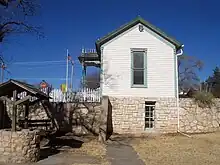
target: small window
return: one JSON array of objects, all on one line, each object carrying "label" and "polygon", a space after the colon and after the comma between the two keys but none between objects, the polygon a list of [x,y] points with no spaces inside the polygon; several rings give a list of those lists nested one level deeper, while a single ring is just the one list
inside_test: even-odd
[{"label": "small window", "polygon": [[147,102],[149,101],[145,102],[145,129],[152,128],[154,127],[154,117],[155,103],[157,102]]},{"label": "small window", "polygon": [[132,67],[131,72],[132,70],[131,76],[132,74],[131,80],[132,78],[132,87],[146,87],[146,51],[142,49],[143,50],[132,50]]}]

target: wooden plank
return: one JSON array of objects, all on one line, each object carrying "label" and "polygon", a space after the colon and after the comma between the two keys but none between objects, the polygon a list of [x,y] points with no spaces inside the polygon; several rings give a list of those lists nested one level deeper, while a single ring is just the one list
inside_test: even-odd
[{"label": "wooden plank", "polygon": [[[41,119],[43,120],[28,120],[28,123],[32,123],[45,122],[51,122],[51,120],[49,119],[43,119],[45,120]],[[19,122],[24,122],[26,120],[19,120]]]},{"label": "wooden plank", "polygon": [[44,127],[52,125],[49,123],[31,123],[33,124],[28,124],[29,127],[41,127],[39,126],[43,127],[46,126]]},{"label": "wooden plank", "polygon": [[6,97],[6,96],[2,96],[1,95],[0,100],[8,102],[10,104],[12,104],[13,101]]},{"label": "wooden plank", "polygon": [[[46,130],[48,126],[51,126],[51,123],[28,123],[28,127],[46,127]],[[24,123],[20,123],[19,126],[23,127],[26,125]]]},{"label": "wooden plank", "polygon": [[28,122],[29,108],[29,99],[28,101],[25,105],[25,119],[24,128],[27,129],[28,127]]},{"label": "wooden plank", "polygon": [[28,96],[24,97],[24,98],[19,100],[15,102],[15,105],[18,105],[24,102],[29,100],[31,97],[29,94]]},{"label": "wooden plank", "polygon": [[13,92],[13,104],[12,119],[12,131],[16,132],[14,131],[16,131],[16,126],[17,112],[17,107],[15,103],[16,101],[17,96],[17,92],[15,89]]},{"label": "wooden plank", "polygon": [[4,128],[3,127],[3,123],[4,113],[4,105],[3,101],[0,101],[0,129]]},{"label": "wooden plank", "polygon": [[36,104],[38,102],[40,102],[40,99],[36,99],[38,100],[35,100],[29,103],[29,106]]}]

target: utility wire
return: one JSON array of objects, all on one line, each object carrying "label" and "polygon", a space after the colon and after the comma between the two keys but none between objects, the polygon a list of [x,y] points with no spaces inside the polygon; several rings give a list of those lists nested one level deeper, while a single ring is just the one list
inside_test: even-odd
[{"label": "utility wire", "polygon": [[[30,65],[26,66],[21,66],[18,68],[22,69],[33,69],[46,68],[50,68],[48,69],[56,67],[62,68],[65,67],[65,64],[58,64],[56,65],[45,65],[43,66],[39,65],[35,66],[34,64],[34,66]],[[15,67],[17,68],[19,67]]]},{"label": "utility wire", "polygon": [[29,65],[44,64],[55,64],[60,63],[64,62],[62,63],[66,62],[63,60],[59,60],[61,61],[31,61],[27,62],[29,61],[23,62],[15,62],[11,64],[18,65]]},{"label": "utility wire", "polygon": [[43,79],[47,80],[45,79],[59,80],[66,80],[66,78],[35,78],[21,77],[13,77],[13,79],[17,79],[28,80],[45,80]]}]

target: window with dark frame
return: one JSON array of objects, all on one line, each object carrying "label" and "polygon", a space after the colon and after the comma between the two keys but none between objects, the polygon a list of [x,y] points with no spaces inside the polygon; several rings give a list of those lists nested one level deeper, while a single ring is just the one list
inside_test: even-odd
[{"label": "window with dark frame", "polygon": [[152,102],[146,101],[145,104],[145,129],[152,128],[154,127],[154,118],[155,104],[157,102],[150,101]]},{"label": "window with dark frame", "polygon": [[143,86],[146,86],[146,51],[144,50],[133,50],[132,53],[132,86],[141,86],[139,87]]}]

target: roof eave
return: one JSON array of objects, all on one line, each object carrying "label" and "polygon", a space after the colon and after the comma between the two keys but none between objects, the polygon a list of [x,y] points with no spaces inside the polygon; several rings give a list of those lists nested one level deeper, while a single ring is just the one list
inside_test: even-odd
[{"label": "roof eave", "polygon": [[147,27],[154,32],[162,37],[175,46],[176,50],[178,50],[182,48],[182,44],[174,38],[170,37],[161,30],[145,20],[139,16],[137,18],[130,22],[122,26],[116,30],[111,33],[110,33],[99,40],[97,40],[95,46],[96,44],[96,50],[99,56],[101,56],[101,46],[118,35],[119,35],[125,31],[139,23],[141,23]]}]

